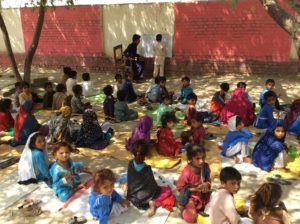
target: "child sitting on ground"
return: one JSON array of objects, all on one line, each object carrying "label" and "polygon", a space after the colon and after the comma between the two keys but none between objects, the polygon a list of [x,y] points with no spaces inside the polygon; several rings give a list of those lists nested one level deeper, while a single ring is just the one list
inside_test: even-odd
[{"label": "child sitting on ground", "polygon": [[278,169],[284,169],[286,161],[287,155],[287,148],[284,143],[286,134],[286,128],[282,121],[279,121],[277,125],[273,128],[268,129],[260,139],[255,146],[253,152],[252,156],[253,164],[258,167],[266,171],[271,171],[273,167]]},{"label": "child sitting on ground", "polygon": [[66,202],[81,186],[80,185],[81,183],[79,173],[82,172],[93,174],[91,170],[86,167],[84,167],[82,162],[75,162],[70,158],[70,154],[74,151],[70,144],[65,142],[60,142],[54,145],[52,153],[56,160],[51,166],[50,170],[50,174],[52,178],[53,183],[52,187],[56,195],[62,202]]},{"label": "child sitting on ground", "polygon": [[64,75],[63,75],[60,83],[64,85],[66,85],[66,81],[67,81],[69,77],[69,73],[72,71],[71,67],[64,67],[63,70]]},{"label": "child sitting on ground", "polygon": [[111,131],[106,133],[104,133],[98,121],[96,113],[91,109],[86,109],[83,114],[83,119],[77,141],[76,140],[76,145],[79,147],[85,147],[95,149],[97,150],[105,148],[109,143],[110,140],[112,136],[112,132]]},{"label": "child sitting on ground", "polygon": [[148,98],[149,102],[157,102],[158,96],[159,84],[160,79],[159,76],[158,76],[154,78],[154,84],[149,87],[146,92],[146,97]]},{"label": "child sitting on ground", "polygon": [[233,195],[239,191],[242,177],[238,170],[232,167],[226,167],[221,170],[220,176],[221,186],[211,197],[210,206],[210,217],[211,223],[217,224],[222,223],[238,224],[241,223],[241,219],[235,207],[234,199]]},{"label": "child sitting on ground", "polygon": [[233,92],[231,96],[231,99],[226,101],[226,103],[222,110],[221,115],[221,119],[222,123],[226,124],[228,123],[228,119],[234,115],[238,115],[242,120],[244,125],[247,126],[252,125],[255,118],[255,114],[253,106],[253,104],[247,99],[244,88],[236,88]]},{"label": "child sitting on ground", "polygon": [[107,169],[103,169],[95,172],[93,179],[93,189],[89,195],[89,202],[90,212],[95,220],[99,220],[99,224],[109,224],[109,217],[118,216],[125,211],[130,204],[128,200],[121,197],[114,189],[115,176],[111,170]]},{"label": "child sitting on ground", "polygon": [[158,206],[159,208],[165,199],[172,195],[172,190],[168,187],[160,187],[155,180],[151,167],[144,162],[146,156],[149,152],[149,146],[147,142],[143,139],[139,139],[133,143],[132,150],[133,156],[134,154],[134,159],[129,162],[127,178],[128,178],[128,191],[127,196],[128,200],[132,202],[134,206],[140,209],[147,209],[148,217],[150,217],[154,215]]},{"label": "child sitting on ground", "polygon": [[163,114],[167,112],[171,112],[173,110],[171,106],[170,105],[172,100],[170,95],[163,95],[162,98],[162,102],[159,106],[156,112],[156,118],[157,126],[160,127],[161,127],[161,118]]},{"label": "child sitting on ground", "polygon": [[146,115],[146,116],[141,117],[136,128],[134,129],[130,138],[126,141],[126,145],[125,146],[128,151],[132,151],[132,145],[136,140],[140,139],[144,139],[149,145],[150,143],[151,131],[153,126],[153,122],[151,117]]},{"label": "child sitting on ground", "polygon": [[20,107],[19,96],[22,92],[22,87],[21,89],[22,82],[17,82],[14,84],[15,88],[15,92],[14,97],[15,101],[14,104],[15,102],[15,107],[18,108]]},{"label": "child sitting on ground", "polygon": [[82,102],[82,87],[79,85],[75,85],[73,86],[73,90],[74,96],[72,98],[71,103],[72,111],[73,113],[77,113],[81,114],[83,113],[85,109],[91,108],[91,106],[89,102],[85,103]]},{"label": "child sitting on ground", "polygon": [[228,157],[232,157],[234,158],[236,163],[246,162],[251,163],[251,150],[248,145],[248,141],[253,137],[251,133],[247,130],[244,127],[242,119],[239,116],[235,115],[230,118],[228,123],[229,131],[226,136],[223,142],[223,148],[222,155]]},{"label": "child sitting on ground", "polygon": [[225,105],[225,101],[226,101],[227,97],[226,95],[229,90],[229,84],[227,83],[221,83],[220,87],[220,91],[216,92],[213,97],[211,101],[210,107],[210,111],[215,114],[219,117],[220,117],[222,110]]},{"label": "child sitting on ground", "polygon": [[190,135],[192,144],[199,145],[204,145],[205,129],[204,130],[203,124],[204,118],[201,112],[196,112],[191,118],[191,124]]},{"label": "child sitting on ground", "polygon": [[182,84],[182,88],[181,88],[178,100],[183,104],[186,104],[187,102],[187,98],[189,94],[193,93],[193,90],[190,84],[190,78],[186,76],[184,76],[181,80]]},{"label": "child sitting on ground", "polygon": [[51,178],[49,172],[49,164],[48,153],[45,138],[42,134],[38,132],[33,132],[29,137],[26,144],[19,161],[18,168],[18,183],[21,184],[28,185],[26,184],[36,183],[39,181],[50,181]]},{"label": "child sitting on ground", "polygon": [[52,110],[59,110],[62,106],[65,99],[67,97],[66,92],[66,86],[63,84],[58,84],[56,87],[56,91],[54,95],[53,94]]},{"label": "child sitting on ground", "polygon": [[50,109],[52,108],[53,98],[53,97],[55,93],[53,90],[53,87],[51,82],[46,82],[44,85],[44,90],[46,91],[43,97],[43,108],[46,109]]},{"label": "child sitting on ground", "polygon": [[191,123],[191,119],[196,112],[196,106],[195,108],[197,101],[197,95],[194,93],[192,93],[187,96],[187,104],[186,108],[184,112],[185,116],[186,121],[187,119],[187,124],[190,125]]},{"label": "child sitting on ground", "polygon": [[275,81],[273,79],[269,79],[267,80],[266,80],[265,84],[265,88],[263,90],[260,95],[259,102],[260,107],[262,108],[266,102],[265,101],[264,94],[269,91],[273,91],[276,95],[276,100],[274,105],[277,110],[280,110],[280,104],[278,100],[278,99],[281,95],[280,93],[278,94],[277,95],[274,89],[275,89]]},{"label": "child sitting on ground", "polygon": [[237,88],[240,88],[244,89],[246,96],[247,99],[251,102],[252,102],[252,98],[246,90],[247,84],[244,82],[238,82],[237,84]]},{"label": "child sitting on ground", "polygon": [[272,128],[276,124],[276,120],[273,115],[274,106],[276,101],[276,93],[272,91],[269,91],[264,94],[264,97],[265,101],[264,105],[260,111],[258,116],[256,118],[253,125],[254,127],[263,129],[268,128]]},{"label": "child sitting on ground", "polygon": [[22,90],[22,93],[19,94],[19,99],[20,107],[25,101],[29,101],[33,102],[32,94],[31,93],[29,84],[26,82],[22,82],[21,85],[20,89]]},{"label": "child sitting on ground", "polygon": [[73,94],[72,89],[73,91],[73,86],[75,86],[77,82],[76,77],[77,79],[77,72],[73,70],[69,72],[69,77],[66,82],[67,95],[71,95]]},{"label": "child sitting on ground", "polygon": [[103,103],[103,107],[104,113],[106,117],[110,118],[114,117],[114,109],[115,99],[113,95],[113,87],[110,85],[108,85],[103,88],[103,91],[106,96],[106,97]]},{"label": "child sitting on ground", "polygon": [[279,224],[290,224],[291,222],[284,203],[280,201],[282,194],[282,190],[279,184],[275,183],[263,183],[251,199],[249,212],[249,216],[253,219],[253,223],[262,224],[266,223]]},{"label": "child sitting on ground", "polygon": [[90,79],[90,74],[88,73],[83,73],[82,76],[83,81],[82,85],[83,89],[83,96],[87,97],[90,96],[96,95],[97,93],[96,89],[94,88]]},{"label": "child sitting on ground", "polygon": [[178,156],[181,151],[181,143],[175,140],[172,130],[174,127],[176,123],[176,118],[174,113],[172,112],[167,112],[162,115],[161,120],[162,126],[163,127],[158,130],[157,135],[158,142],[157,146],[159,154],[166,156],[173,157]]},{"label": "child sitting on ground", "polygon": [[168,95],[171,97],[171,101],[172,103],[173,96],[173,92],[169,92],[166,87],[166,77],[159,77],[159,86],[157,95],[157,99],[156,102],[162,103],[162,97]]},{"label": "child sitting on ground", "polygon": [[126,121],[133,120],[139,117],[137,111],[130,109],[129,108],[127,104],[127,91],[125,90],[119,90],[117,94],[117,100],[114,105],[114,116],[117,121]]},{"label": "child sitting on ground", "polygon": [[286,114],[284,121],[285,120],[288,130],[289,133],[293,135],[298,137],[299,140],[300,136],[300,99],[295,99],[297,100],[294,100],[290,107],[290,111]]},{"label": "child sitting on ground", "polygon": [[[176,185],[178,191],[180,191],[179,210],[180,208],[182,218],[189,223],[193,223],[196,221],[199,211],[204,211],[205,206],[209,201],[210,195],[209,191],[211,187],[210,169],[208,164],[205,161],[205,152],[204,148],[198,145],[190,145],[187,149],[187,155],[188,163],[182,171]],[[183,192],[187,192],[188,190],[189,194],[184,196]]]},{"label": "child sitting on ground", "polygon": [[7,132],[8,130],[9,129],[14,128],[14,119],[12,116],[11,112],[13,107],[12,102],[12,100],[8,98],[4,98],[0,100],[0,132]]},{"label": "child sitting on ground", "polygon": [[123,87],[123,82],[122,75],[117,73],[115,76],[115,81],[116,81],[113,87],[113,94],[114,98],[117,98],[117,93],[119,89],[120,91]]},{"label": "child sitting on ground", "polygon": [[127,99],[128,103],[131,103],[137,100],[137,95],[132,83],[133,76],[130,72],[126,71],[124,77],[125,79],[123,84],[122,89],[126,90],[128,94]]}]

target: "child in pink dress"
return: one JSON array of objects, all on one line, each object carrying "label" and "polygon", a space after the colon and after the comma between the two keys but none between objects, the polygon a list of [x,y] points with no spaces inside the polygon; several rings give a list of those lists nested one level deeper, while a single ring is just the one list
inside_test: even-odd
[{"label": "child in pink dress", "polygon": [[201,112],[196,112],[191,118],[191,123],[190,136],[192,144],[202,145],[202,146],[204,145],[205,129],[203,126],[204,117],[203,116]]},{"label": "child in pink dress", "polygon": [[204,148],[198,145],[190,145],[187,150],[187,158],[189,162],[187,166],[183,169],[179,178],[176,185],[177,189],[180,193],[179,207],[181,211],[181,215],[183,219],[189,223],[194,223],[198,215],[198,212],[204,210],[205,205],[209,202],[210,195],[209,191],[211,187],[210,169],[208,164],[205,161],[205,152]]}]

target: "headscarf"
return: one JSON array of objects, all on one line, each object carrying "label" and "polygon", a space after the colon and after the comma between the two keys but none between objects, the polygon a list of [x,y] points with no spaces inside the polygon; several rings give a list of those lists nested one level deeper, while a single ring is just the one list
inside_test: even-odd
[{"label": "headscarf", "polygon": [[143,139],[147,141],[150,141],[151,130],[153,125],[153,121],[151,117],[146,115],[147,116],[144,116],[140,119],[138,124],[136,128],[134,129],[130,138],[126,143],[126,147],[129,151],[131,147],[130,146],[138,139]]},{"label": "headscarf", "polygon": [[93,144],[94,144],[96,140],[101,138],[103,133],[102,130],[102,129],[98,121],[96,113],[91,109],[86,109],[83,114],[83,123],[82,123],[80,132],[79,141],[81,144],[82,145],[89,147]]},{"label": "headscarf", "polygon": [[[29,146],[31,139],[34,135],[38,134],[40,132],[33,132],[29,137],[27,141],[19,161],[18,166],[18,182],[23,182],[27,181],[31,179],[36,179],[36,177],[32,160],[32,151]],[[49,164],[49,160],[48,156],[47,145],[45,145],[45,149],[43,151],[44,157],[47,164]]]}]

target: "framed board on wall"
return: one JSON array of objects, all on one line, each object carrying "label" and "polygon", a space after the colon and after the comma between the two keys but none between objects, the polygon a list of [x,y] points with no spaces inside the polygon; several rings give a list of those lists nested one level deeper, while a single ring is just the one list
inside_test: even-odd
[{"label": "framed board on wall", "polygon": [[[140,54],[144,57],[148,58],[150,57],[154,57],[154,53],[153,46],[156,40],[156,35],[148,35],[146,34],[141,36],[140,50]],[[163,37],[162,40],[166,45],[166,57],[167,57],[171,58],[172,56],[173,36],[166,34],[162,34]]]}]

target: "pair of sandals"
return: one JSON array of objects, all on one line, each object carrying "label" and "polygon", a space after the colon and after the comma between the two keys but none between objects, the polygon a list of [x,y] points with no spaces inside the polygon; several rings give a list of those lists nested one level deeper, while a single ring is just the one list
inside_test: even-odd
[{"label": "pair of sandals", "polygon": [[291,185],[292,183],[293,182],[282,179],[281,175],[277,174],[275,174],[267,178],[268,182],[275,183],[282,185]]},{"label": "pair of sandals", "polygon": [[42,202],[41,200],[29,199],[25,199],[24,201],[17,205],[18,210],[21,214],[22,216],[27,217],[32,217],[40,215],[42,212],[40,204]]}]

